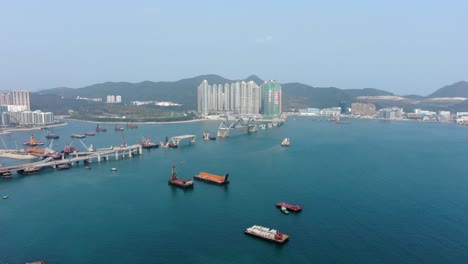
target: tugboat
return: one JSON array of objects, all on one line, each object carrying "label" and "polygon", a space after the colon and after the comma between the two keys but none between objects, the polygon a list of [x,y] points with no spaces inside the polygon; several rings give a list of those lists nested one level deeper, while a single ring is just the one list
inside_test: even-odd
[{"label": "tugboat", "polygon": [[243,232],[246,234],[250,235],[267,240],[273,242],[282,244],[288,241],[289,235],[280,232],[276,230],[261,226],[255,225],[253,226],[248,228]]},{"label": "tugboat", "polygon": [[177,186],[185,189],[188,188],[193,188],[194,184],[192,179],[183,180],[178,178],[177,179],[176,166],[174,165],[172,165],[171,177],[170,178],[168,181],[168,184]]},{"label": "tugboat", "polygon": [[106,132],[107,130],[108,129],[99,126],[99,124],[97,124],[96,128],[96,132]]},{"label": "tugboat", "polygon": [[95,133],[93,132],[87,132],[83,134],[86,136],[95,136]]},{"label": "tugboat", "polygon": [[290,146],[290,139],[288,138],[284,138],[281,143],[281,146],[286,147]]},{"label": "tugboat", "polygon": [[29,141],[25,141],[24,140],[23,145],[34,146],[42,145],[46,144],[42,141],[36,141],[34,135],[31,135],[30,139]]}]

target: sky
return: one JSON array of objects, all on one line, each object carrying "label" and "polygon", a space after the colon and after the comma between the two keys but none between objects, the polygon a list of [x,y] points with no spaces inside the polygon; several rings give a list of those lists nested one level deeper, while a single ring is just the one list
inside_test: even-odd
[{"label": "sky", "polygon": [[402,95],[414,94],[427,95],[444,86],[463,80],[468,81],[468,1],[404,1],[400,0],[386,1],[312,1],[246,1],[242,0],[232,1],[118,1],[61,1],[18,1],[0,1],[0,90],[25,89],[35,91],[57,87],[77,88],[108,81],[173,81],[205,74],[217,74],[229,79],[242,79],[254,74],[263,79],[275,79],[282,83],[299,82],[316,87],[336,87],[344,89],[376,88]]}]

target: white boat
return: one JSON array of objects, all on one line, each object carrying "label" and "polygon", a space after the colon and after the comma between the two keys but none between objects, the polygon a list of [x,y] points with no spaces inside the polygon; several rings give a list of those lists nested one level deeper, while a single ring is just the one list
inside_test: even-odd
[{"label": "white boat", "polygon": [[281,207],[281,211],[285,214],[289,214],[289,212],[286,207],[282,206]]},{"label": "white boat", "polygon": [[3,199],[8,199],[9,197],[5,195],[4,197],[3,195]]},{"label": "white boat", "polygon": [[284,138],[281,143],[281,146],[286,146],[284,147],[290,146],[290,139],[288,138]]},{"label": "white boat", "polygon": [[117,168],[111,168],[111,171],[117,171]]}]

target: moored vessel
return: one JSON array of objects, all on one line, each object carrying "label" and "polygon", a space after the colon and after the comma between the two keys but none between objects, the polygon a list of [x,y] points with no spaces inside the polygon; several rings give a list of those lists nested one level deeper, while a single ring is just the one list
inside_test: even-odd
[{"label": "moored vessel", "polygon": [[95,133],[93,132],[87,132],[83,134],[86,136],[95,136]]},{"label": "moored vessel", "polygon": [[302,209],[302,207],[298,205],[292,205],[284,202],[280,202],[276,204],[276,207],[284,207],[290,211],[297,212],[301,211]]},{"label": "moored vessel", "polygon": [[12,172],[10,171],[3,171],[1,172],[0,173],[0,178],[11,178],[12,176]]},{"label": "moored vessel", "polygon": [[66,169],[70,169],[72,167],[68,164],[59,164],[61,165],[57,165],[57,169],[62,170]]},{"label": "moored vessel", "polygon": [[286,242],[289,239],[289,235],[280,232],[276,230],[261,226],[257,225],[247,228],[244,232],[244,233],[270,241],[281,244]]},{"label": "moored vessel", "polygon": [[128,122],[126,127],[129,129],[133,129],[138,128],[138,125],[130,122]]},{"label": "moored vessel", "polygon": [[159,146],[159,144],[151,142],[150,138],[149,137],[145,138],[143,136],[142,141],[141,141],[136,144],[138,144],[142,146],[142,148],[148,148],[146,149],[153,148],[158,148]]},{"label": "moored vessel", "polygon": [[72,133],[71,138],[84,138],[87,136],[83,134],[73,134]]},{"label": "moored vessel", "polygon": [[172,169],[170,178],[168,181],[168,182],[170,185],[174,185],[178,187],[184,188],[193,188],[194,184],[193,180],[191,179],[184,180],[182,179],[177,178],[176,167],[175,165],[172,165]]},{"label": "moored vessel", "polygon": [[212,183],[221,185],[230,183],[229,182],[229,174],[225,174],[225,176],[222,176],[209,173],[205,172],[200,172],[199,174],[194,176],[194,179],[201,181],[204,181],[208,183]]},{"label": "moored vessel", "polygon": [[39,173],[40,169],[41,168],[33,167],[26,167],[28,168],[21,169],[17,171],[19,174],[24,175],[30,175]]}]

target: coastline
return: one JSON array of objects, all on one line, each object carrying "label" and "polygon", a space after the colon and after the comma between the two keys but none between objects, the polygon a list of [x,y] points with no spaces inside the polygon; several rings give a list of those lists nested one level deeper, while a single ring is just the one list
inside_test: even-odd
[{"label": "coastline", "polygon": [[59,124],[55,124],[38,127],[24,128],[6,128],[5,130],[1,130],[0,133],[0,135],[3,135],[15,132],[21,131],[25,131],[40,130],[44,128],[47,128],[56,127],[68,125],[68,123],[61,123]]},{"label": "coastline", "polygon": [[[214,121],[211,119],[191,119],[193,120],[174,121],[154,122],[133,122],[131,123],[140,125],[151,124],[157,124],[155,125],[162,124],[171,124],[188,123],[206,121]],[[102,124],[110,124],[121,123],[119,122],[100,122],[84,120],[79,119],[75,119],[67,117],[58,117],[57,119],[69,120],[85,122],[89,123]],[[214,120],[217,121],[219,120]]]}]

